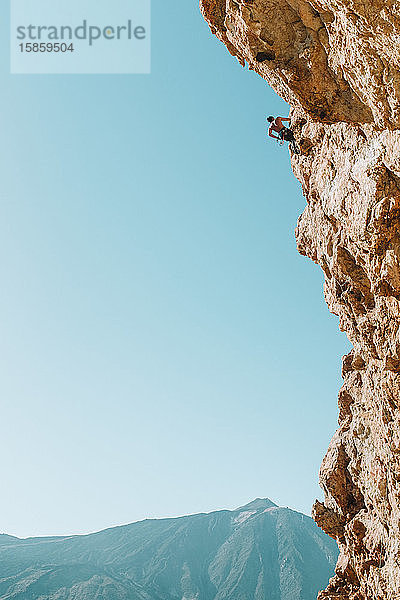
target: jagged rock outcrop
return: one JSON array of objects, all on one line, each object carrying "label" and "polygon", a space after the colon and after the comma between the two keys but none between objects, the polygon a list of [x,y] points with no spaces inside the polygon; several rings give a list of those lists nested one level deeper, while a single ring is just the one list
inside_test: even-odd
[{"label": "jagged rock outcrop", "polygon": [[242,63],[257,71],[291,106],[292,125],[300,148],[300,154],[292,156],[292,167],[303,188],[307,206],[298,223],[296,234],[299,251],[320,265],[325,275],[325,297],[331,311],[338,316],[340,327],[353,343],[353,350],[343,360],[344,384],[339,395],[339,426],[321,467],[320,479],[325,495],[325,504],[315,503],[313,514],[318,524],[338,541],[341,552],[335,576],[320,597],[329,600],[400,599],[400,192],[400,2],[392,0],[219,0],[201,0],[201,8],[212,30]]}]

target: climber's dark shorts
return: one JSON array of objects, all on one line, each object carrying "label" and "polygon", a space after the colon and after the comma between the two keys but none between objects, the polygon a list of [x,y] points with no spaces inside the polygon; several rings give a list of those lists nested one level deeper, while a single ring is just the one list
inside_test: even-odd
[{"label": "climber's dark shorts", "polygon": [[279,139],[290,142],[294,141],[294,135],[292,131],[288,128],[284,127],[279,131],[278,135]]}]

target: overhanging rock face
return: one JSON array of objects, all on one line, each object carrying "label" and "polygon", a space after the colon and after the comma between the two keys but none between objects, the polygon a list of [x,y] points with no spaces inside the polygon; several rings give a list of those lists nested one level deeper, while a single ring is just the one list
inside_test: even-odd
[{"label": "overhanging rock face", "polygon": [[258,72],[292,107],[292,123],[301,153],[292,157],[292,167],[303,188],[308,204],[298,223],[296,234],[299,251],[320,265],[325,273],[325,297],[331,311],[339,316],[341,329],[346,333],[355,348],[343,361],[344,384],[339,395],[339,426],[321,467],[320,480],[325,493],[325,503],[314,505],[314,518],[324,530],[338,541],[341,551],[335,577],[320,597],[331,600],[400,598],[400,194],[400,3],[392,0],[322,0],[307,2],[300,0],[202,0],[201,9],[212,30],[239,61]]},{"label": "overhanging rock face", "polygon": [[399,34],[400,6],[397,0],[347,1],[320,0],[311,2],[300,0],[201,0],[202,11],[212,30],[241,62],[245,61],[272,85],[281,96],[292,105],[300,107],[313,119],[324,122],[375,123],[380,126],[398,127],[400,117],[400,38]]}]

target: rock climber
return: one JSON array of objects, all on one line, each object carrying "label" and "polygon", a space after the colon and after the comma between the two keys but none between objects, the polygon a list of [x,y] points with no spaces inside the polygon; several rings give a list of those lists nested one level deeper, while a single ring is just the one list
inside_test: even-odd
[{"label": "rock climber", "polygon": [[[266,121],[270,123],[268,132],[269,136],[273,138],[283,142],[288,141],[291,148],[293,152],[297,154],[298,150],[295,141],[294,135],[292,130],[284,125],[282,121],[290,122],[290,118],[277,117],[269,116]],[[279,135],[274,135],[274,132],[278,134]]]}]

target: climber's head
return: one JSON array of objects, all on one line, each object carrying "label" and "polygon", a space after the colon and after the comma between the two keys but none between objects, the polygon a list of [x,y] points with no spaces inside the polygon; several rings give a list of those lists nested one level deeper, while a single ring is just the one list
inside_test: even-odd
[{"label": "climber's head", "polygon": [[268,118],[267,116],[267,121],[271,123],[274,121],[274,117],[273,116],[269,116]]}]

